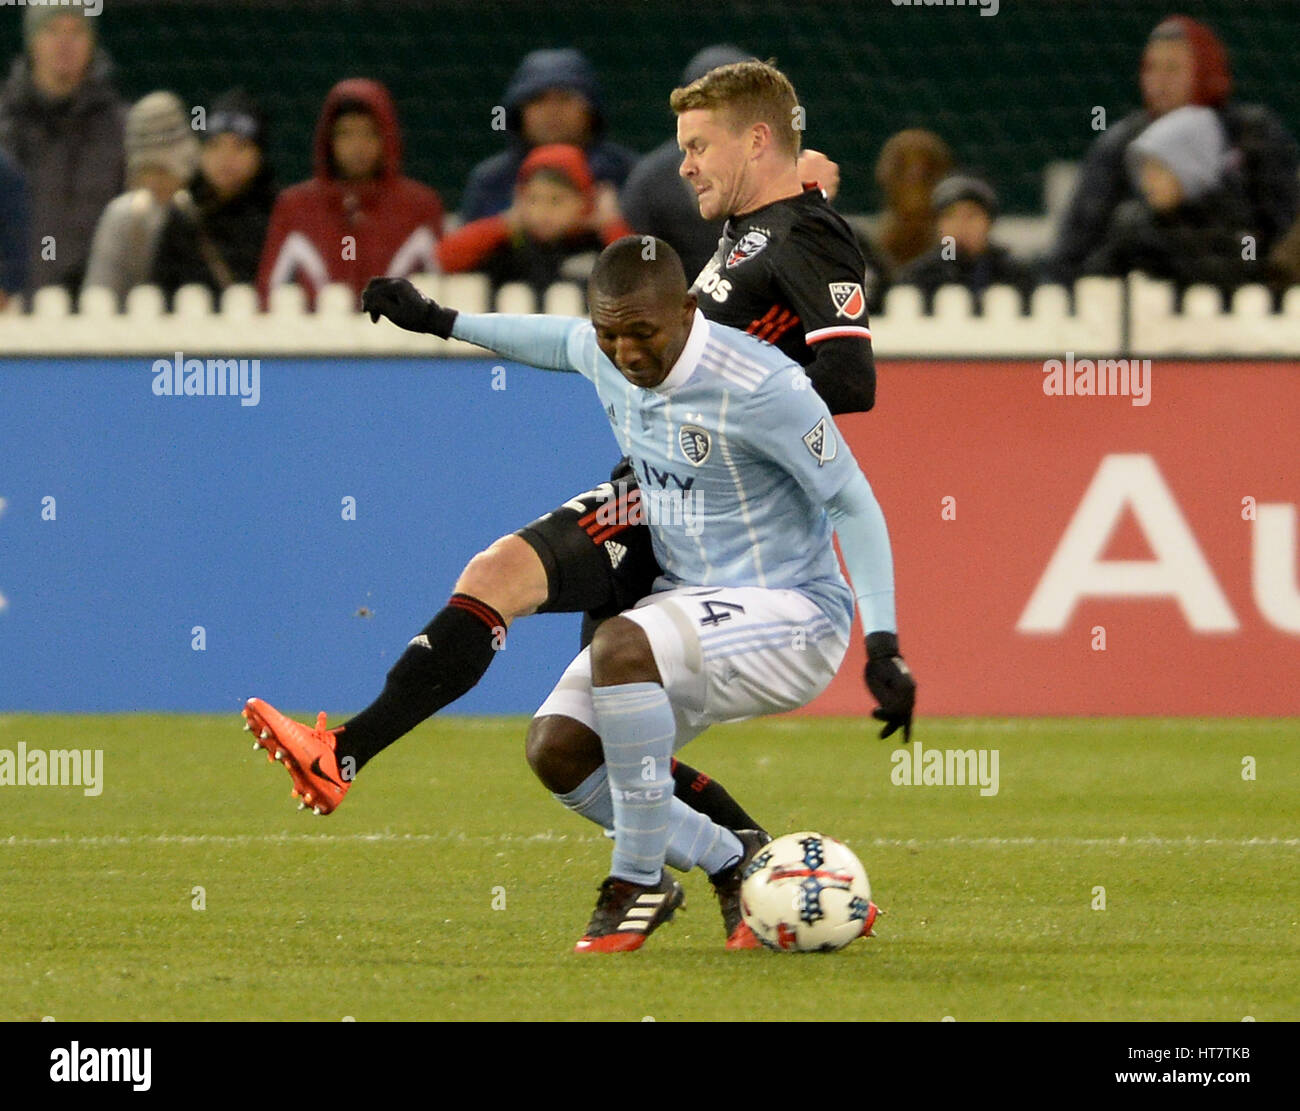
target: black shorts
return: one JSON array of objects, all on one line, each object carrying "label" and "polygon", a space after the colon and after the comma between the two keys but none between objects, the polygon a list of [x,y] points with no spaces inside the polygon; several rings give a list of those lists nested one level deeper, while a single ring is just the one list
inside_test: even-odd
[{"label": "black shorts", "polygon": [[548,575],[548,598],[537,612],[583,612],[598,620],[620,613],[651,592],[652,583],[662,573],[653,552],[649,528],[641,522],[640,493],[632,468],[620,465],[609,480],[575,497],[515,533],[536,551]]}]

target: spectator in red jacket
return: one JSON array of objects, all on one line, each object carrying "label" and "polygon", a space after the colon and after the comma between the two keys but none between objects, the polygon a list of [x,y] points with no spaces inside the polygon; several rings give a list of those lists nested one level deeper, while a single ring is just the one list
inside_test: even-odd
[{"label": "spectator in red jacket", "polygon": [[473,221],[440,242],[438,258],[444,272],[480,271],[489,276],[494,294],[503,284],[516,281],[530,284],[539,297],[551,283],[564,279],[585,280],[596,255],[603,247],[632,232],[618,212],[615,190],[607,183],[596,184],[582,149],[568,144],[548,144],[534,148],[525,159],[517,175],[513,203],[506,212]]},{"label": "spectator in red jacket", "polygon": [[346,283],[359,295],[370,276],[383,275],[398,277],[437,269],[436,251],[443,224],[443,206],[436,191],[401,175],[401,139],[392,98],[384,86],[368,79],[348,79],[337,84],[327,96],[315,131],[313,179],[285,189],[275,204],[259,270],[258,285],[264,300],[272,287],[295,280],[304,287],[313,306],[319,289],[332,282]]}]

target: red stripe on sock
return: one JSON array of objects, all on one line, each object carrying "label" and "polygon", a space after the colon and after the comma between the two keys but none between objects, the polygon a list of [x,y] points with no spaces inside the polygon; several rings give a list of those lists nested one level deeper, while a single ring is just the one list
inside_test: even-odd
[{"label": "red stripe on sock", "polygon": [[491,632],[495,633],[497,629],[505,629],[505,621],[496,610],[477,599],[463,594],[453,594],[447,604],[461,609],[480,620]]}]

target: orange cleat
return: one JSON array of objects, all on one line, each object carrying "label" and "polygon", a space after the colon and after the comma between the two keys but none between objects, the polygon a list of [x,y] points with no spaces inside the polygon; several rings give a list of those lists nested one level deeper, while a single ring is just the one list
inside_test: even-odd
[{"label": "orange cleat", "polygon": [[343,774],[336,755],[336,738],[341,729],[326,730],[326,713],[319,713],[315,729],[286,717],[263,700],[250,697],[241,714],[246,720],[245,729],[255,733],[254,747],[266,749],[269,761],[279,761],[289,770],[294,786],[293,796],[300,799],[300,809],[310,807],[316,815],[328,814],[338,807],[351,785],[350,777]]},{"label": "orange cleat", "polygon": [[742,920],[734,929],[725,942],[725,949],[729,951],[759,949],[763,947],[750,927]]}]

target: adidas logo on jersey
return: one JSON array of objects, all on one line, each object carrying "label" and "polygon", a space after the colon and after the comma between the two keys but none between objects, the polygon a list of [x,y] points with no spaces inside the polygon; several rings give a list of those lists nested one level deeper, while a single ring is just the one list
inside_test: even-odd
[{"label": "adidas logo on jersey", "polygon": [[606,540],[604,546],[610,559],[611,569],[617,569],[620,565],[627,553],[626,546],[611,540]]}]

